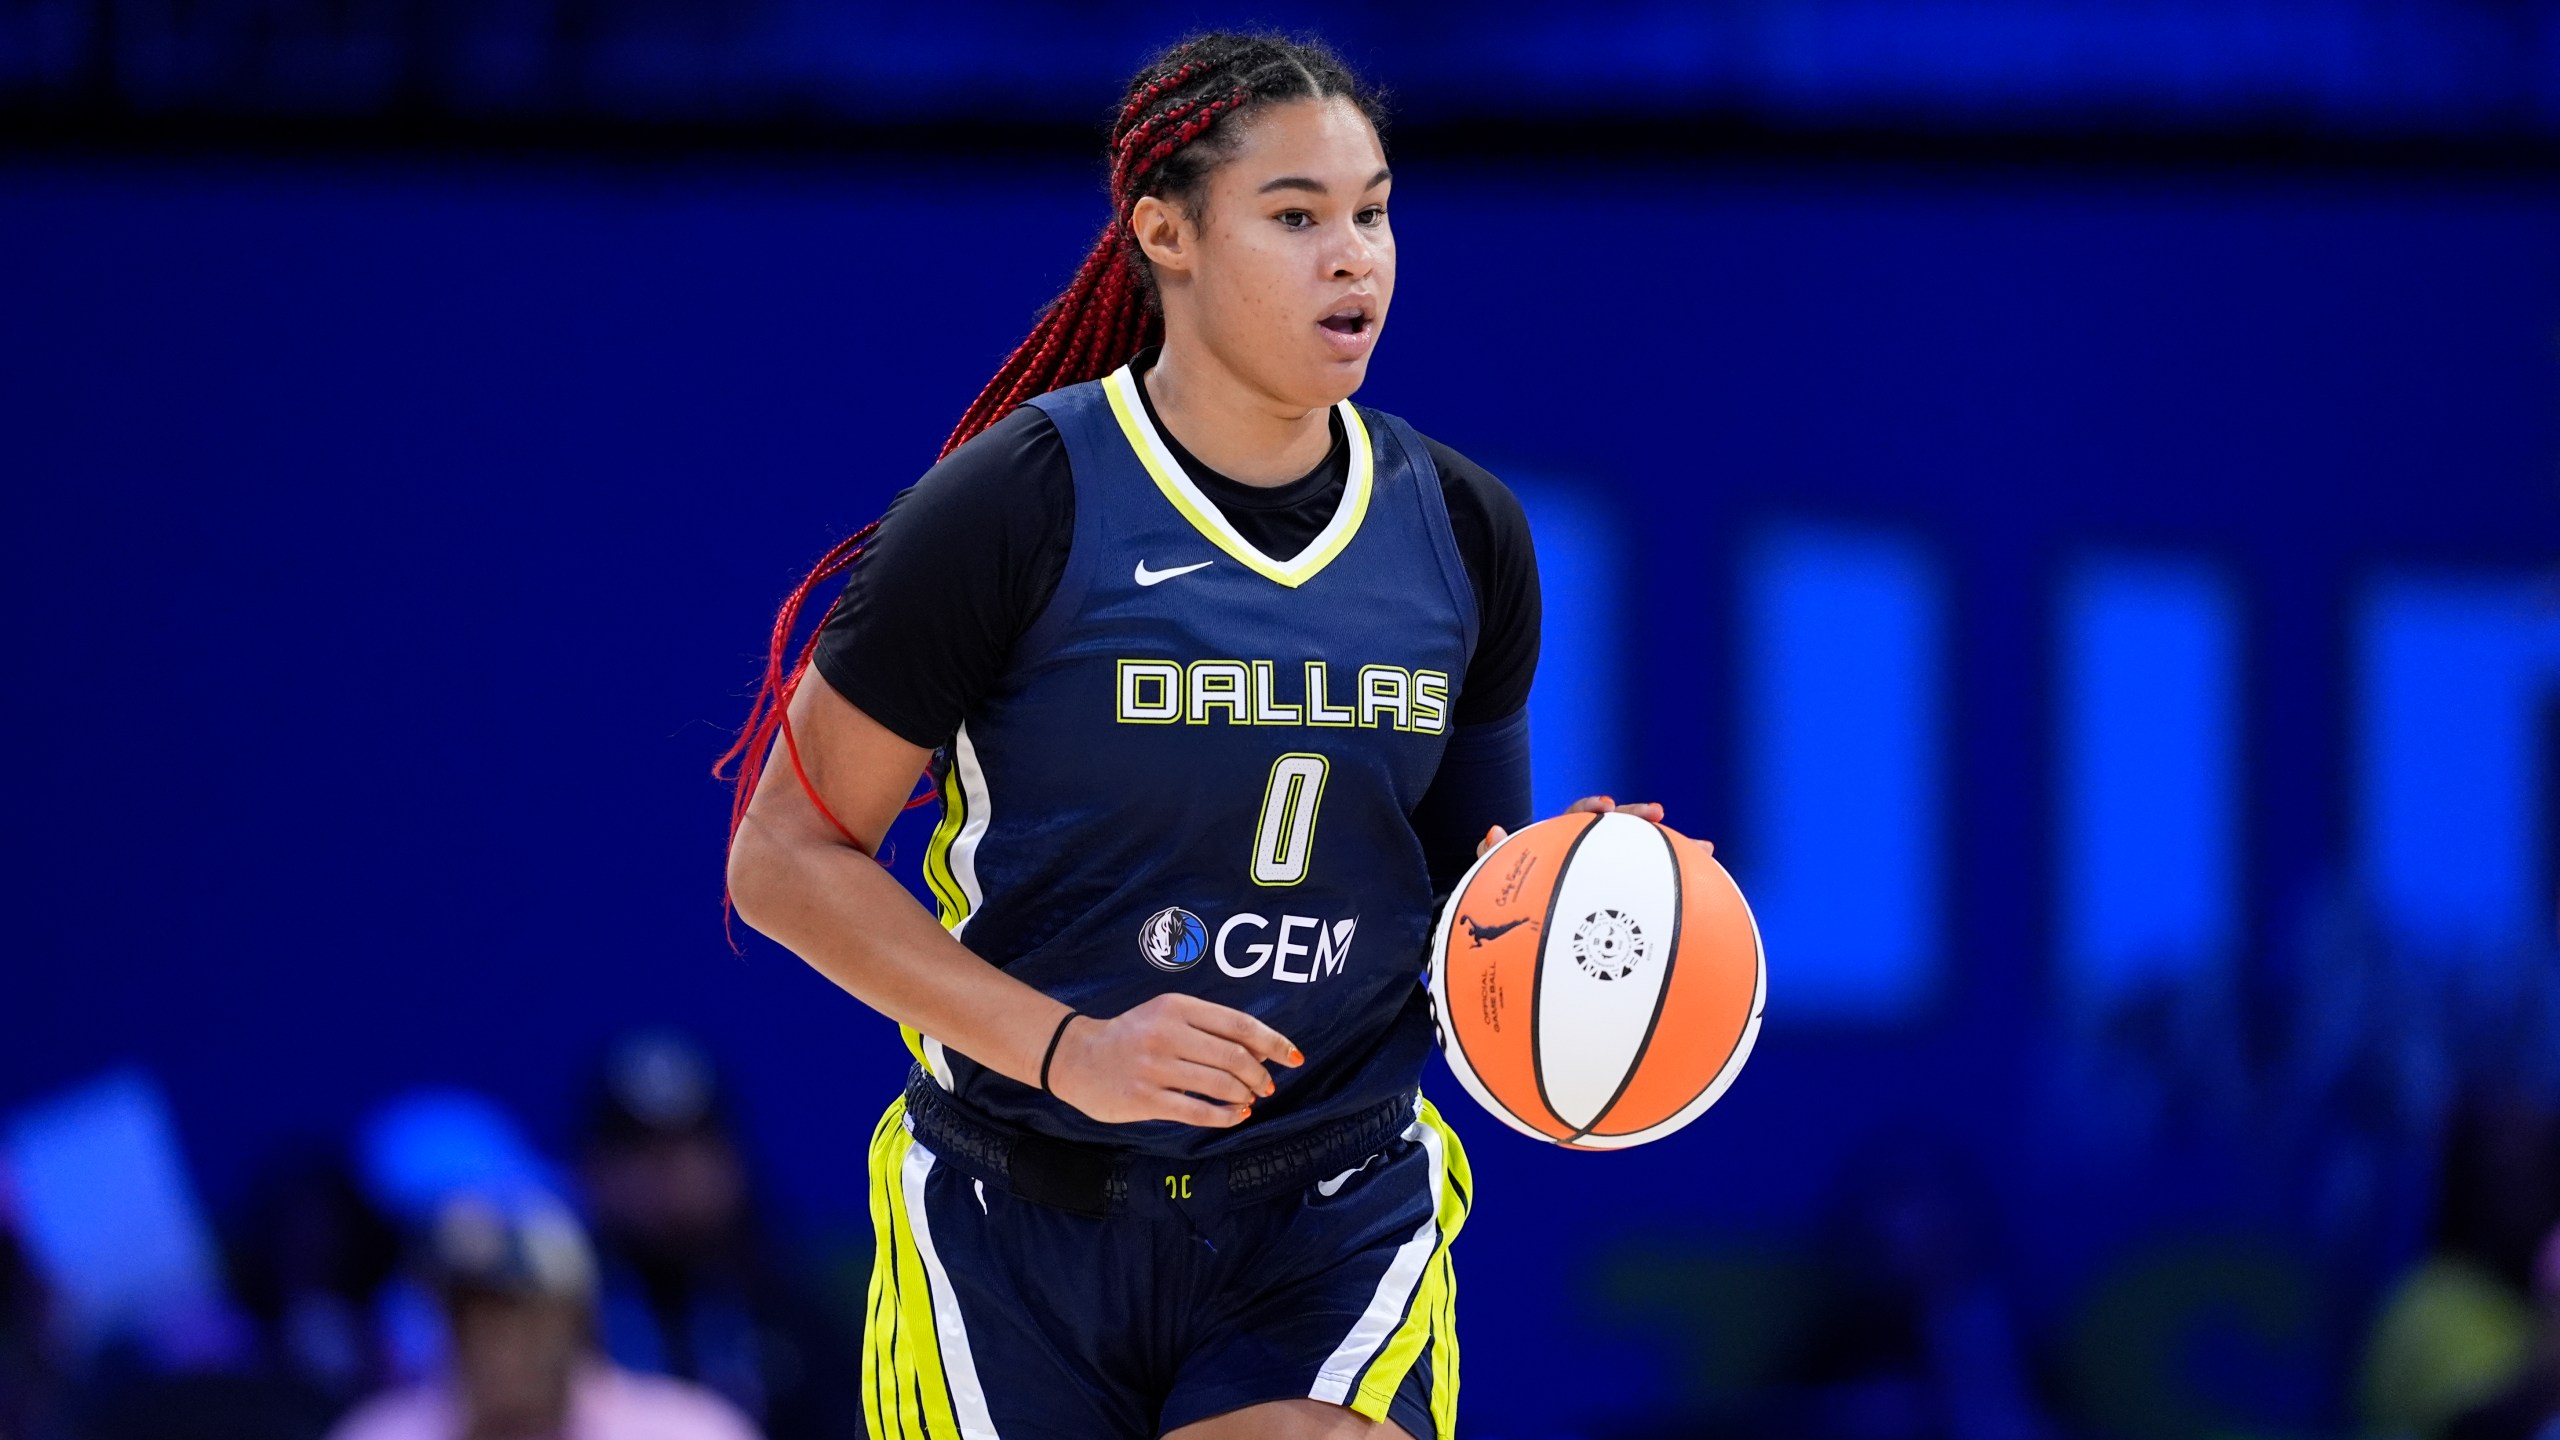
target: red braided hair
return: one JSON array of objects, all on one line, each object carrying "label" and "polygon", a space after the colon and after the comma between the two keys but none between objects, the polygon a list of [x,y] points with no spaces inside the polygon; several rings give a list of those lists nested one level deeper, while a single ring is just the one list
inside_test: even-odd
[{"label": "red braided hair", "polygon": [[[1383,106],[1322,43],[1270,35],[1223,33],[1197,35],[1166,50],[1132,79],[1111,131],[1109,189],[1113,215],[1064,290],[1044,308],[1032,329],[969,406],[939,452],[945,458],[1025,401],[1052,390],[1106,376],[1162,338],[1163,326],[1152,274],[1128,227],[1136,202],[1147,194],[1167,197],[1197,217],[1209,174],[1231,149],[1234,125],[1219,133],[1216,122],[1267,100],[1346,97],[1383,129]],[[713,774],[734,784],[728,839],[733,846],[777,737],[810,801],[848,843],[863,846],[810,783],[786,711],[805,673],[819,638],[815,630],[794,649],[793,639],[812,591],[851,568],[880,526],[876,520],[832,547],[783,601],[773,623],[760,687],[736,741],[713,766]],[[906,803],[912,809],[932,799],[930,789]]]}]

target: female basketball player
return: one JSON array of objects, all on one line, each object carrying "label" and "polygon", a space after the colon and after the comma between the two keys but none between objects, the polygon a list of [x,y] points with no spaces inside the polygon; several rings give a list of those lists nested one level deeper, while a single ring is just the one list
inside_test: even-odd
[{"label": "female basketball player", "polygon": [[[1419,973],[1435,894],[1528,809],[1525,704],[1538,646],[1535,568],[1520,507],[1491,475],[1388,415],[1351,405],[1389,310],[1396,260],[1376,102],[1325,48],[1271,37],[1211,34],[1176,45],[1133,80],[1111,139],[1112,221],[1072,282],[969,410],[933,471],[824,562],[782,611],[763,696],[746,730],[728,879],[740,915],[906,1029],[918,1067],[871,1141],[876,1258],[864,1353],[874,1436],[1294,1437],[1452,1435],[1457,1373],[1448,1246],[1469,1206],[1466,1156],[1416,1088],[1432,1033]],[[871,856],[929,757],[944,810],[925,862],[943,924],[929,922]],[[824,685],[783,674],[800,601],[861,555],[810,654]]]}]

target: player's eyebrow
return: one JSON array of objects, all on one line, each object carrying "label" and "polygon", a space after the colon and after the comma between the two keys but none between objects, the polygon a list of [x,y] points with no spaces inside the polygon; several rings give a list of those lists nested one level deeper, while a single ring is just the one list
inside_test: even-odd
[{"label": "player's eyebrow", "polygon": [[[1256,192],[1265,194],[1284,189],[1302,190],[1318,195],[1329,195],[1329,188],[1319,180],[1303,176],[1281,176],[1265,183]],[[1383,166],[1367,183],[1364,189],[1373,189],[1391,179],[1391,169]]]}]

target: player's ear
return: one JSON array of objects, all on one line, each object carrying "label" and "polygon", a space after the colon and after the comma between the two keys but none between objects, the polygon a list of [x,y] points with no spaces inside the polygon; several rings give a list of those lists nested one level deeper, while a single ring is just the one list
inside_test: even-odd
[{"label": "player's ear", "polygon": [[1187,273],[1196,250],[1194,231],[1181,209],[1158,196],[1142,196],[1133,207],[1129,223],[1134,238],[1144,256],[1162,272]]}]

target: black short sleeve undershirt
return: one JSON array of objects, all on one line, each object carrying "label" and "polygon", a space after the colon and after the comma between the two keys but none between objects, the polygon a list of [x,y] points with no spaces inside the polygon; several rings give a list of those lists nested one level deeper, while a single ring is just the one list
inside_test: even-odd
[{"label": "black short sleeve undershirt", "polygon": [[[992,687],[1024,631],[1039,616],[1063,573],[1074,528],[1074,489],[1066,446],[1044,411],[1024,405],[941,461],[895,499],[824,622],[813,663],[832,688],[885,727],[919,747],[940,747]],[[1480,636],[1452,717],[1459,727],[1503,720],[1525,706],[1539,654],[1540,595],[1527,518],[1509,489],[1473,461],[1426,437],[1425,445],[1439,475],[1458,551],[1479,606]],[[1332,452],[1308,475],[1275,487],[1249,486],[1207,469],[1158,426],[1194,481],[1248,542],[1272,555],[1295,555],[1328,523],[1348,481],[1347,450],[1337,418]]]}]

